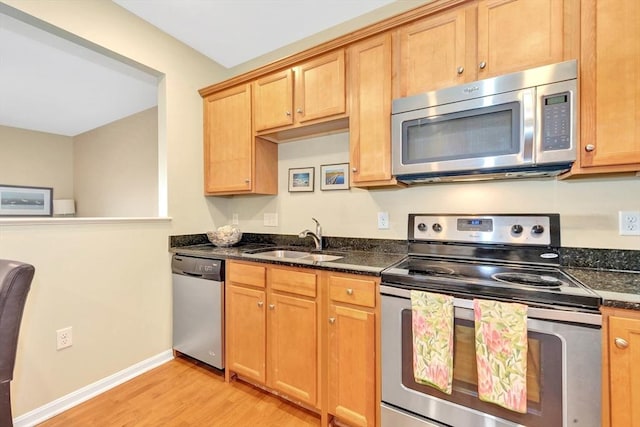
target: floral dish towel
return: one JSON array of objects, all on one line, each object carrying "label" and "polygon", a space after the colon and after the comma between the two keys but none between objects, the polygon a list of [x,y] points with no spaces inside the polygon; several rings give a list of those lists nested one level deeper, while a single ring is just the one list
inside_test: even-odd
[{"label": "floral dish towel", "polygon": [[528,350],[527,333],[527,306],[523,304],[474,299],[475,337],[476,356],[478,373],[478,393],[481,400],[493,403],[516,412],[527,413],[527,354]]},{"label": "floral dish towel", "polygon": [[453,334],[454,316],[453,297],[445,295],[411,290],[413,349],[413,367],[414,377],[416,382],[434,387],[448,394],[452,394],[453,370]]}]

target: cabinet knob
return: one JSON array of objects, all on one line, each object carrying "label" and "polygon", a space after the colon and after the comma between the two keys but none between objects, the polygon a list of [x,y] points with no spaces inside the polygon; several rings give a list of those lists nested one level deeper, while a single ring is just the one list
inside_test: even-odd
[{"label": "cabinet knob", "polygon": [[286,113],[284,113],[288,116],[291,116],[291,112],[290,111],[286,111]]},{"label": "cabinet knob", "polygon": [[481,69],[485,69],[487,64],[486,63],[485,61],[481,61],[479,64],[479,68]]},{"label": "cabinet knob", "polygon": [[349,288],[347,289],[346,290],[347,295],[353,295],[353,289]]},{"label": "cabinet knob", "polygon": [[258,307],[263,307],[264,303],[263,301],[258,301],[257,304]]},{"label": "cabinet knob", "polygon": [[330,324],[334,324],[336,320],[334,317],[330,317],[332,318],[329,318],[329,322]]},{"label": "cabinet knob", "polygon": [[625,339],[618,337],[614,340],[615,345],[620,349],[626,349],[629,345],[628,341],[625,340]]},{"label": "cabinet knob", "polygon": [[270,310],[274,310],[275,309],[275,305],[273,304],[269,304],[269,308]]},{"label": "cabinet knob", "polygon": [[248,178],[246,178],[245,181],[245,183],[249,184],[250,183],[250,179]]},{"label": "cabinet knob", "polygon": [[355,167],[353,167],[352,170],[353,173],[356,173],[357,172],[357,168]]},{"label": "cabinet knob", "polygon": [[464,67],[460,66],[459,66],[456,71],[457,71],[458,76],[459,75],[463,74],[464,70]]},{"label": "cabinet knob", "polygon": [[303,112],[302,108],[297,108],[296,112],[300,114],[304,113]]},{"label": "cabinet knob", "polygon": [[585,147],[585,151],[590,152],[594,151],[595,149],[595,145],[593,144],[587,144]]}]

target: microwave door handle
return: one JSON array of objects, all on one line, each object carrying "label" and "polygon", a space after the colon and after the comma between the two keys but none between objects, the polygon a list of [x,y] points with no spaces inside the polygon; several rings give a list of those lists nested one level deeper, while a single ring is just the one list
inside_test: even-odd
[{"label": "microwave door handle", "polygon": [[522,137],[523,139],[523,150],[522,152],[524,164],[535,164],[534,153],[535,121],[535,102],[534,89],[532,88],[524,91],[522,95],[523,133]]}]

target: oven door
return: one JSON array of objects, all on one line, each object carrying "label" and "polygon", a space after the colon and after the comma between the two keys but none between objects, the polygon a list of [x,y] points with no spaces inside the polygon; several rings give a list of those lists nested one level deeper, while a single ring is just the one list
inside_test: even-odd
[{"label": "oven door", "polygon": [[536,427],[565,426],[600,427],[601,371],[601,315],[530,307],[528,311],[528,335],[529,347],[527,374],[528,412],[523,415],[478,399],[472,300],[455,298],[454,378],[452,395],[448,395],[433,388],[415,382],[413,374],[413,354],[410,291],[382,285],[382,427],[415,427],[420,419],[426,426],[440,425],[459,426],[519,426]]}]

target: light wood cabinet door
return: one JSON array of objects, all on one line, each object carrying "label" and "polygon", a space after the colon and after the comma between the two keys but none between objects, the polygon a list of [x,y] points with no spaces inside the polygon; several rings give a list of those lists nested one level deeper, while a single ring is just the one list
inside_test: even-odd
[{"label": "light wood cabinet door", "polygon": [[277,145],[269,141],[254,137],[252,123],[251,84],[245,84],[209,95],[204,100],[204,183],[205,195],[262,194],[277,194]]},{"label": "light wood cabinet door", "polygon": [[485,78],[562,61],[564,53],[564,0],[478,0],[477,48],[477,65],[478,79]]},{"label": "light wood cabinet door", "polygon": [[349,143],[350,147],[351,185],[364,187],[394,185],[398,182],[391,175],[391,82],[392,78],[391,59],[391,33],[381,35],[350,46],[348,51],[350,100]]},{"label": "light wood cabinet door", "polygon": [[610,397],[610,414],[612,427],[640,427],[640,317],[628,318],[616,316],[610,316],[609,321],[608,348],[609,353]]},{"label": "light wood cabinet door", "polygon": [[254,125],[257,132],[264,130],[293,124],[293,73],[291,69],[287,69],[259,79],[254,82]]},{"label": "light wood cabinet door", "polygon": [[640,3],[636,0],[583,0],[582,5],[582,43],[580,83],[581,107],[581,134],[579,158],[572,172],[585,173],[640,171],[640,42]]},{"label": "light wood cabinet door", "polygon": [[[279,132],[292,128],[298,128],[308,122],[322,122],[326,120],[331,120],[338,115],[344,117],[346,110],[346,88],[345,55],[344,48],[305,62],[293,68],[282,70],[258,79],[253,83],[254,91],[254,119],[255,131],[259,134],[271,135],[276,128]],[[304,135],[304,131],[293,135]],[[281,137],[275,136],[276,141]]]},{"label": "light wood cabinet door", "polygon": [[205,117],[204,154],[205,166],[205,181],[204,186],[206,194],[238,192],[251,192],[252,186],[253,141],[251,106],[251,84],[246,84],[213,94],[204,99]]},{"label": "light wood cabinet door", "polygon": [[328,408],[329,412],[353,426],[364,427],[372,427],[376,425],[376,409],[377,405],[376,384],[376,370],[375,315],[371,310],[355,308],[331,303],[329,307],[328,348],[328,376],[329,380],[328,397]]},{"label": "light wood cabinet door", "polygon": [[343,48],[339,50],[301,64],[294,69],[295,91],[294,113],[296,121],[305,122],[346,113],[346,88],[345,65],[345,53]]},{"label": "light wood cabinet door", "polygon": [[227,283],[225,292],[226,304],[226,341],[227,369],[262,384],[266,384],[266,321],[265,314],[266,306],[265,291]]},{"label": "light wood cabinet door", "polygon": [[317,329],[317,305],[315,300],[275,293],[269,294],[268,315],[268,385],[289,397],[314,406],[318,405],[318,352]]},{"label": "light wood cabinet door", "polygon": [[475,8],[465,7],[431,16],[411,24],[400,27],[397,32],[398,46],[396,56],[398,71],[396,75],[396,89],[393,97],[403,97],[458,84],[474,80],[475,74],[473,67],[475,60]]}]

